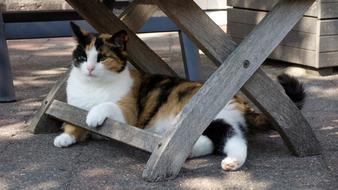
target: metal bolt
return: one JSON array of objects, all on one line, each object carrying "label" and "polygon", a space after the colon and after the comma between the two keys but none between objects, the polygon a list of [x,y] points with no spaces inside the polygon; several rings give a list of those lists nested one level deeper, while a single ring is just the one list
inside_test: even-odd
[{"label": "metal bolt", "polygon": [[250,61],[249,60],[245,60],[243,63],[243,67],[246,68],[248,68],[250,64]]}]

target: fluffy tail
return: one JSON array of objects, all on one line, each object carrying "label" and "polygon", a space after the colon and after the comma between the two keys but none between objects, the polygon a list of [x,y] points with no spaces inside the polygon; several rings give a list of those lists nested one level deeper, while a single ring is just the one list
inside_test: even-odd
[{"label": "fluffy tail", "polygon": [[[296,105],[299,109],[302,109],[306,95],[304,89],[303,84],[297,79],[296,78],[286,74],[282,74],[277,77],[278,81],[281,85],[283,88],[286,94]],[[273,129],[273,127],[268,120],[265,115],[261,113],[257,113],[253,111],[251,111],[246,113],[246,118],[249,128],[250,126],[250,131],[254,132],[257,131],[265,131]]]}]

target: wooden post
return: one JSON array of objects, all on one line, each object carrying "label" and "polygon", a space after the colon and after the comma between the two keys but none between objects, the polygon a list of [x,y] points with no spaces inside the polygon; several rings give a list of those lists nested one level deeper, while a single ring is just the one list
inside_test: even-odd
[{"label": "wooden post", "polygon": [[11,102],[16,100],[14,88],[10,62],[9,58],[7,45],[6,38],[4,30],[4,22],[2,16],[2,12],[0,12],[0,102]]},{"label": "wooden post", "polygon": [[[143,177],[149,181],[158,181],[175,177],[178,173],[197,139],[216,115],[255,72],[272,51],[281,41],[298,21],[313,1],[309,1],[301,0],[297,1],[291,0],[284,0],[279,3],[232,53],[227,58],[196,94],[184,109],[177,123],[177,125],[166,132],[161,142],[161,146],[155,149],[149,160],[143,173]],[[173,12],[182,8],[187,12],[192,7],[186,7],[189,0],[175,0],[169,1],[164,0],[160,2],[160,8],[165,7]]]}]

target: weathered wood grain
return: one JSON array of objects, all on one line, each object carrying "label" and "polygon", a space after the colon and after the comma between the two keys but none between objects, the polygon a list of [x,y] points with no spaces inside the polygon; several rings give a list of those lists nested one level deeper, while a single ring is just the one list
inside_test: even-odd
[{"label": "weathered wood grain", "polygon": [[46,112],[49,116],[57,119],[82,128],[109,138],[120,141],[137,148],[150,152],[152,152],[157,145],[161,137],[156,134],[148,132],[145,130],[134,127],[126,124],[111,120],[112,119],[106,119],[102,126],[95,128],[88,127],[86,124],[86,117],[88,113],[87,111],[80,109],[57,100],[53,100]]},{"label": "weathered wood grain", "polygon": [[[290,31],[286,37],[282,40],[281,45],[285,45],[286,46],[299,48],[309,50],[317,50],[318,36],[317,34],[313,34],[309,33],[294,31]],[[230,21],[227,25],[228,32],[232,37],[243,38],[244,38],[254,29],[255,25],[250,24],[236,23]]]},{"label": "weathered wood grain", "polygon": [[122,29],[127,30],[129,37],[129,42],[127,47],[127,51],[129,55],[129,59],[134,65],[136,67],[146,72],[153,73],[171,75],[176,76],[175,72],[155,53],[133,32],[118,18],[105,6],[98,0],[87,1],[75,0],[66,0],[75,10],[93,26],[96,30],[100,32],[113,34]]},{"label": "weathered wood grain", "polygon": [[56,82],[56,83],[49,92],[48,94],[42,102],[42,104],[39,109],[34,115],[29,122],[28,129],[31,132],[36,134],[43,133],[50,133],[55,132],[59,130],[62,124],[63,123],[59,121],[51,118],[46,115],[45,113],[48,108],[55,99],[63,101],[67,100],[66,99],[66,94],[65,90],[66,80],[68,79],[69,71],[63,76],[62,76],[60,80]]},{"label": "weathered wood grain", "polygon": [[[256,25],[266,16],[268,12],[266,11],[253,10],[234,8],[230,8],[232,9],[228,9],[228,13],[227,20],[229,22],[247,24]],[[292,30],[293,31],[304,32],[313,34],[317,34],[318,30],[318,25],[319,23],[317,18],[313,17],[302,17],[302,19],[296,24]]]},{"label": "weathered wood grain", "polygon": [[330,35],[338,35],[338,19],[330,19],[326,20],[320,20],[320,30],[319,32],[321,36]]},{"label": "weathered wood grain", "polygon": [[[338,12],[336,11],[338,7],[338,2],[333,0],[329,1],[317,0],[304,15],[306,16],[310,16],[315,17],[321,19],[327,19],[338,18]],[[228,5],[231,6],[241,8],[253,9],[260,10],[269,10],[279,1],[277,0],[228,0]]]},{"label": "weathered wood grain", "polygon": [[[264,11],[270,10],[274,7],[273,6],[277,4],[279,0],[227,0],[227,5],[230,6],[242,8],[254,9],[259,10],[266,10]],[[312,6],[308,9],[304,15],[309,16],[317,17],[319,13],[318,12],[318,2],[314,2]]]},{"label": "weathered wood grain", "polygon": [[[298,1],[286,0],[278,4],[271,12],[256,28],[227,58],[223,63],[206,82],[184,109],[177,123],[177,126],[166,132],[161,142],[162,146],[156,148],[149,160],[143,173],[143,177],[149,181],[158,181],[176,176],[192,148],[194,143],[214,117],[256,71],[262,63],[298,21],[313,2],[302,0]],[[196,37],[194,39],[198,38],[197,35],[192,35],[193,30],[196,26],[192,24],[181,24],[193,18],[199,18],[198,21],[204,21],[203,15],[195,3],[188,0],[172,0],[169,2],[165,0],[159,2],[159,7],[180,26],[185,26],[186,29],[190,27],[190,30],[185,30],[186,33]],[[220,41],[224,43],[224,36],[216,33],[218,27],[212,27],[207,30],[199,29],[196,33],[207,35],[203,39],[213,40],[212,36],[218,36]],[[301,146],[294,144],[295,154],[302,155],[318,154],[318,146],[312,147],[303,150]],[[303,140],[307,141],[317,140],[310,137]],[[269,112],[270,107],[263,107]],[[234,44],[229,38],[228,40],[230,44]],[[198,22],[198,26],[209,27],[202,25]],[[208,51],[209,55],[213,52]],[[210,48],[214,50],[215,46]],[[214,60],[218,58],[213,56]],[[309,127],[309,125],[305,125],[304,127]],[[225,51],[221,49],[217,51]],[[198,44],[201,44],[201,39]],[[232,49],[228,47],[225,49]]]},{"label": "weathered wood grain", "polygon": [[[278,45],[270,55],[269,58],[277,60],[289,62],[294,63],[301,65],[309,66],[314,68],[318,68],[318,54],[316,51],[312,50],[308,50],[292,47],[280,45]],[[237,43],[241,43],[244,38],[231,37]]]},{"label": "weathered wood grain", "polygon": [[153,14],[158,8],[156,5],[152,4],[142,4],[141,0],[136,0],[129,6],[127,8],[119,17],[125,25],[127,25],[129,29],[135,32],[142,27],[145,23]]}]

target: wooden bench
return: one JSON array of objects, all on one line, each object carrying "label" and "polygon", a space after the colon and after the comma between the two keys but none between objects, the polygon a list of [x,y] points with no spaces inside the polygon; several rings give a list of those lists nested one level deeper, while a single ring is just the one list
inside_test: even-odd
[{"label": "wooden bench", "polygon": [[171,75],[176,76],[175,72],[142,41],[134,34],[151,16],[158,7],[209,57],[218,68],[205,83],[184,109],[182,114],[176,126],[166,132],[162,137],[116,121],[108,120],[100,127],[96,129],[89,129],[84,122],[87,112],[71,106],[63,102],[65,95],[64,85],[67,75],[54,86],[44,101],[40,109],[31,122],[30,129],[36,133],[43,133],[53,131],[60,127],[60,123],[64,121],[152,153],[146,165],[143,174],[143,178],[148,181],[158,181],[173,178],[177,175],[196,141],[222,107],[240,90],[266,114],[280,134],[292,154],[299,156],[307,156],[320,154],[320,146],[310,126],[302,114],[292,102],[268,76],[259,68],[263,62],[299,20],[315,0],[281,0],[273,9],[247,37],[239,46],[225,33],[191,0],[135,0],[119,18],[114,15],[98,0],[87,1],[75,0],[67,0],[68,3],[94,27],[99,31],[112,34],[122,29],[128,32],[130,39],[128,51],[130,61],[139,69],[146,72]]}]

